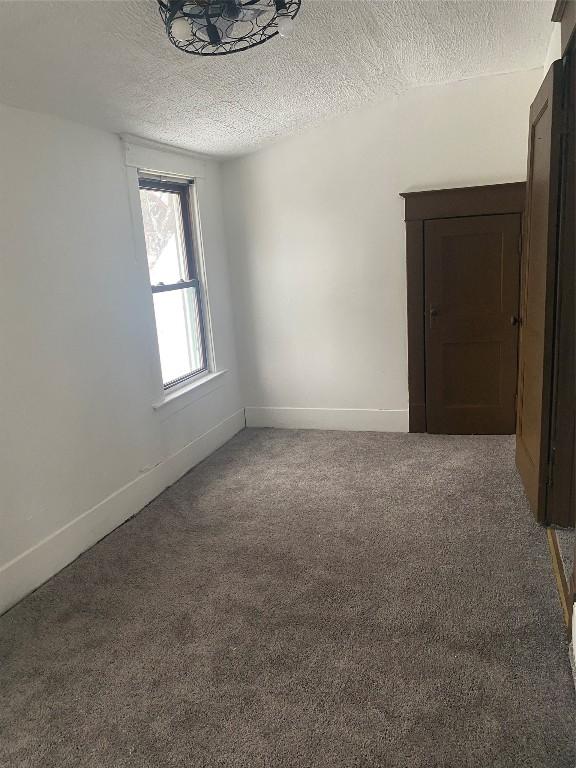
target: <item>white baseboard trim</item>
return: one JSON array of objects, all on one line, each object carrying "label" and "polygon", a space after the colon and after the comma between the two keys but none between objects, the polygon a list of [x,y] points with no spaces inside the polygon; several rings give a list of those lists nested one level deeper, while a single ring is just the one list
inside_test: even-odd
[{"label": "white baseboard trim", "polygon": [[315,429],[394,432],[407,432],[409,427],[408,420],[408,410],[346,409],[308,408],[277,407],[246,407],[246,427],[270,427],[294,429]]},{"label": "white baseboard trim", "polygon": [[136,514],[165,489],[230,439],[245,426],[244,409],[240,409],[180,450],[112,494],[108,497],[0,568],[0,614],[7,610],[128,519]]}]

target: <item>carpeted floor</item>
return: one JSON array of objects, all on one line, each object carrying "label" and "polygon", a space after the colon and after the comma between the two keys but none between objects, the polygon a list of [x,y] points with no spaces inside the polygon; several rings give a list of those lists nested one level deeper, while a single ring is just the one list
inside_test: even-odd
[{"label": "carpeted floor", "polygon": [[513,464],[513,447],[510,438],[402,435],[310,431],[246,430],[107,538],[0,619],[0,765],[21,768],[167,768],[172,767],[297,768],[575,768],[575,701],[565,636],[544,534],[530,517]]},{"label": "carpeted floor", "polygon": [[576,544],[576,529],[557,529],[556,534],[560,553],[566,579],[569,585],[571,579],[574,565],[574,559]]}]

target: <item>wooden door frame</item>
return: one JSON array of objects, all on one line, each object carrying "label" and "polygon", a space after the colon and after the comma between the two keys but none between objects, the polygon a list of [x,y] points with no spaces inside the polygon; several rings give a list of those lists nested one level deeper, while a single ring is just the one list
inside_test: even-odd
[{"label": "wooden door frame", "polygon": [[409,426],[410,432],[423,433],[427,432],[426,415],[426,400],[424,274],[424,228],[426,220],[504,214],[523,214],[526,194],[526,182],[515,182],[502,184],[400,193],[405,205],[406,240],[408,346]]}]

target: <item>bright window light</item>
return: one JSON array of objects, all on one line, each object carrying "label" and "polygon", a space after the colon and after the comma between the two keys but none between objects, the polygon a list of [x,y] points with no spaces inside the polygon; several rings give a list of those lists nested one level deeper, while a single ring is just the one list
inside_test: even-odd
[{"label": "bright window light", "polygon": [[173,387],[207,370],[207,362],[201,290],[194,249],[194,238],[190,191],[192,183],[160,181],[145,177],[140,177],[140,193],[149,271],[153,297],[163,382],[165,389]]}]

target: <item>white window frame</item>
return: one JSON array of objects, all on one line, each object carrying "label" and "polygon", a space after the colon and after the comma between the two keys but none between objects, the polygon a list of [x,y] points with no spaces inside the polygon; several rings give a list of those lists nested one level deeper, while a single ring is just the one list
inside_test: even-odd
[{"label": "white window frame", "polygon": [[[163,381],[164,391],[171,391],[205,375],[210,371],[210,362],[208,358],[204,317],[204,305],[202,287],[202,277],[198,269],[198,253],[197,222],[194,218],[196,209],[193,203],[195,188],[194,180],[154,175],[147,172],[139,172],[139,182],[140,190],[163,190],[178,197],[181,214],[181,222],[184,251],[184,268],[186,277],[169,285],[151,285],[152,293],[181,292],[193,288],[197,291],[198,333],[202,359],[201,367],[168,381]],[[190,317],[187,317],[187,336],[190,337]]]},{"label": "white window frame", "polygon": [[[153,409],[172,412],[208,394],[224,384],[225,369],[218,369],[215,352],[204,244],[202,233],[201,201],[205,179],[205,163],[203,159],[189,153],[171,150],[154,143],[122,136],[124,149],[135,245],[135,254],[149,299],[149,333],[154,338],[153,361],[155,395],[152,404]],[[148,263],[140,197],[140,175],[170,180],[193,181],[190,191],[190,211],[200,297],[202,303],[207,370],[168,389],[164,388]]]}]

